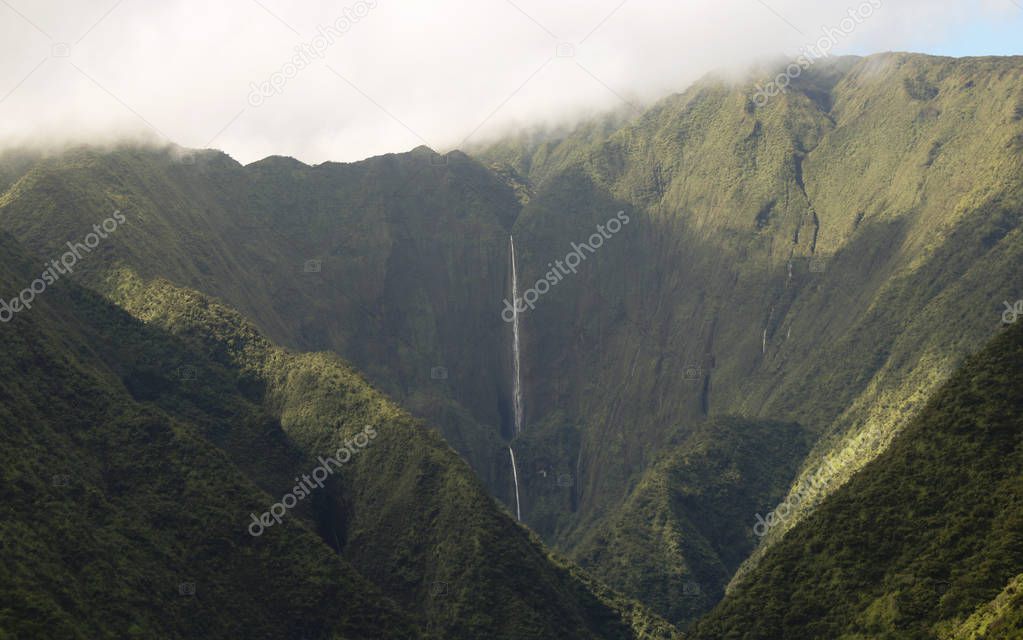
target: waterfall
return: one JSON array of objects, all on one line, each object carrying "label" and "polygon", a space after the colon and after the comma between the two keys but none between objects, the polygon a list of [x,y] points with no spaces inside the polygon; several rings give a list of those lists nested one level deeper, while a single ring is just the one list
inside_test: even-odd
[{"label": "waterfall", "polygon": [[519,493],[519,486],[518,484],[516,462],[513,450],[510,446],[508,448],[510,455],[515,487],[516,511],[517,519],[521,522],[521,513]]},{"label": "waterfall", "polygon": [[[514,370],[513,393],[515,436],[521,434],[523,417],[520,358],[520,337],[518,285],[514,238],[510,234],[509,239],[511,262],[511,274],[513,321],[513,366]],[[510,445],[508,449],[510,456],[515,489],[516,514],[517,520],[521,521],[521,510],[517,469],[514,452]]]},{"label": "waterfall", "polygon": [[523,416],[520,365],[520,336],[519,313],[519,302],[515,248],[513,236],[509,235],[510,244],[512,288],[513,324],[513,351],[514,371],[513,392],[515,435],[521,434]]}]

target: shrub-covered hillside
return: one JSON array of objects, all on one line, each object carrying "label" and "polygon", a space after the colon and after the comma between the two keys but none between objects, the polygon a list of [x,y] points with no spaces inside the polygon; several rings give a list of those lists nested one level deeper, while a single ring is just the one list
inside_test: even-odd
[{"label": "shrub-covered hillside", "polygon": [[[247,637],[262,638],[672,638],[671,626],[551,555],[490,498],[466,464],[431,430],[414,421],[333,355],[291,353],[273,346],[236,313],[201,294],[158,281],[146,283],[126,269],[114,269],[109,284],[122,308],[64,279],[1,327],[0,426],[3,441],[0,487],[5,513],[0,525],[0,637],[139,638]],[[307,475],[369,425],[373,434],[329,479],[258,536],[250,535],[250,525]],[[2,236],[0,290],[18,291],[35,276],[36,265],[9,236]]]},{"label": "shrub-covered hillside", "polygon": [[989,344],[985,350],[969,360],[933,398],[883,455],[871,462],[765,554],[760,564],[700,625],[695,637],[703,639],[830,639],[1022,638],[1018,576],[1023,562],[1023,325],[1016,323]]}]

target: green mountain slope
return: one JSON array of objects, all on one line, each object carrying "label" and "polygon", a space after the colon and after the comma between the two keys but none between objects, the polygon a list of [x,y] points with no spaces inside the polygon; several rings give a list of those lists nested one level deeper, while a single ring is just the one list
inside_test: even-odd
[{"label": "green mountain slope", "polygon": [[[439,426],[445,439],[467,460],[491,493],[510,505],[516,500],[507,445],[515,448],[524,522],[568,557],[580,557],[596,531],[615,531],[604,557],[643,547],[645,531],[616,526],[619,511],[640,501],[650,471],[677,433],[721,416],[797,424],[814,448],[778,448],[770,461],[779,471],[799,467],[789,495],[824,497],[884,450],[958,365],[996,333],[1004,302],[1021,298],[1023,183],[1023,64],[1019,58],[940,58],[903,53],[820,62],[788,92],[759,107],[752,101],[758,76],[738,83],[711,77],[631,118],[616,114],[564,131],[522,136],[473,153],[439,156],[424,148],[350,164],[310,165],[275,157],[243,167],[220,153],[132,148],[75,150],[2,169],[11,186],[0,200],[0,224],[39,256],[53,256],[117,207],[132,221],[80,265],[81,280],[106,295],[117,297],[122,265],[148,282],[156,278],[224,300],[276,342],[291,349],[337,352],[411,413]],[[630,220],[522,316],[525,433],[513,434],[510,327],[499,318],[509,291],[509,233],[515,235],[520,284],[527,288],[620,211]],[[783,533],[812,511],[806,499],[790,518],[770,531],[731,582],[736,587]],[[691,517],[679,511],[650,557],[678,557],[667,541],[693,537],[682,530]],[[744,556],[756,522],[753,511],[739,524],[722,557]],[[631,593],[640,592],[624,570],[605,574]],[[725,513],[736,494],[724,492],[712,507]]]},{"label": "green mountain slope", "polygon": [[681,442],[666,450],[660,461],[651,466],[623,506],[577,547],[576,557],[585,569],[643,602],[680,627],[689,624],[719,601],[731,576],[755,545],[755,535],[734,523],[745,521],[751,513],[770,511],[784,495],[807,448],[797,425],[754,421],[732,418],[718,418],[680,435]]},{"label": "green mountain slope", "polygon": [[[0,632],[15,637],[221,637],[672,638],[675,630],[655,616],[555,558],[493,502],[465,463],[439,438],[370,387],[335,355],[290,353],[273,346],[236,313],[202,295],[159,280],[146,283],[125,268],[108,272],[110,292],[121,308],[65,280],[40,295],[36,305],[2,326],[6,370],[2,379],[5,517],[0,532],[5,557]],[[253,520],[290,492],[330,454],[343,460],[325,484],[257,536],[251,535]],[[36,262],[5,236],[1,288],[8,292],[31,280]],[[354,440],[349,461],[334,451]],[[358,444],[368,425],[373,436]]]},{"label": "green mountain slope", "polygon": [[[3,441],[0,485],[5,513],[0,525],[0,637],[126,638],[257,637],[419,637],[406,615],[315,535],[308,516],[258,541],[245,531],[247,511],[263,512],[270,496],[246,472],[260,472],[266,491],[289,487],[292,472],[310,463],[287,439],[276,423],[232,389],[236,377],[161,332],[144,326],[95,295],[66,283],[47,290],[34,307],[1,327],[0,425]],[[122,381],[123,372],[136,365],[148,368],[155,358],[172,358],[160,391],[173,412],[156,403],[135,401]],[[1,234],[0,286],[6,292],[24,285],[37,270],[7,235]],[[173,379],[180,366],[201,376],[203,389],[195,390],[196,381]]]},{"label": "green mountain slope", "polygon": [[969,618],[950,633],[943,633],[941,637],[953,640],[998,640],[1014,638],[1023,635],[1023,583],[1023,573],[1012,580],[991,602],[981,605]]},{"label": "green mountain slope", "polygon": [[[792,492],[828,493],[881,451],[966,355],[979,348],[996,332],[1005,302],[1023,297],[1015,276],[1023,266],[1020,218],[1023,207],[1020,104],[1023,68],[1018,58],[954,59],[889,53],[814,70],[803,86],[758,108],[751,103],[752,87],[710,78],[660,103],[598,143],[565,139],[558,168],[545,167],[515,227],[523,281],[530,283],[620,209],[627,209],[633,220],[523,318],[530,439],[556,447],[558,463],[569,462],[575,474],[573,513],[542,529],[569,550],[618,509],[677,423],[694,424],[705,416],[734,415],[797,422],[820,441],[804,462]],[[770,529],[764,550],[804,514],[802,508],[783,525]],[[935,89],[922,101],[914,88],[921,82]],[[502,160],[508,153],[500,148],[481,157]],[[544,504],[543,498],[527,493],[526,505]]]},{"label": "green mountain slope", "polygon": [[[697,638],[933,638],[962,636],[969,628],[987,624],[977,618],[1006,618],[1000,637],[1018,637],[1019,603],[1013,587],[1006,587],[1023,565],[1023,421],[1019,412],[1023,404],[1023,324],[1010,327],[977,356],[970,359],[897,437],[890,448],[830,496],[812,516],[793,528],[767,552],[757,568],[698,626]],[[993,604],[965,623],[975,609],[993,600]]]},{"label": "green mountain slope", "polygon": [[83,260],[75,272],[94,288],[103,289],[106,270],[120,261],[145,278],[161,277],[222,299],[258,324],[270,338],[295,350],[334,350],[356,365],[373,383],[420,416],[441,427],[447,440],[469,461],[492,490],[501,495],[511,479],[500,434],[510,428],[508,357],[502,346],[507,328],[495,314],[478,315],[470,324],[458,318],[466,308],[498,303],[502,294],[508,231],[519,205],[513,187],[461,153],[439,156],[426,148],[351,164],[326,163],[312,168],[287,158],[269,158],[244,168],[222,153],[123,147],[113,151],[80,148],[38,162],[3,196],[3,226],[42,256],[62,252],[66,241],[75,241],[117,207],[130,221],[99,249],[103,260]]},{"label": "green mountain slope", "polygon": [[[534,187],[536,193],[516,222],[525,281],[531,282],[620,208],[629,208],[634,221],[585,262],[585,268],[545,297],[523,320],[530,385],[526,391],[532,423],[543,423],[546,413],[569,413],[582,427],[581,512],[602,510],[601,501],[615,500],[636,468],[644,466],[671,426],[709,414],[736,413],[795,421],[818,433],[836,432],[841,441],[857,422],[879,440],[950,372],[961,357],[985,342],[997,326],[1002,301],[1019,295],[1011,276],[1019,268],[1020,154],[1011,146],[1023,127],[1015,118],[1021,66],[1016,59],[964,60],[892,55],[862,59],[834,85],[827,110],[805,93],[793,92],[755,110],[741,88],[712,78],[662,102],[597,145],[585,145],[559,173]],[[925,105],[904,90],[905,82],[923,74],[941,78],[941,93]],[[863,164],[900,176],[900,181],[877,193],[878,180],[864,172]],[[850,204],[849,189],[863,189],[871,200]],[[926,163],[935,141],[948,138],[937,159]],[[681,375],[689,365],[702,368],[699,382]],[[895,199],[910,188],[921,197]],[[888,101],[883,109],[867,108],[883,98]],[[952,179],[968,165],[968,177]],[[852,153],[864,146],[865,159]]]},{"label": "green mountain slope", "polygon": [[[388,428],[344,470],[345,485],[337,513],[330,513],[324,538],[338,541],[346,558],[361,572],[444,637],[566,637],[593,638],[673,637],[671,628],[618,595],[587,584],[575,568],[551,559],[537,540],[499,509],[467,466],[436,433],[426,429],[366,385],[336,357],[323,354],[292,355],[272,347],[237,315],[197,294],[159,281],[145,287],[128,274],[116,285],[114,298],[140,319],[196,341],[205,352],[218,354],[250,377],[265,383],[266,405],[274,407],[288,436],[308,455],[335,450],[364,425],[384,421]],[[324,429],[324,425],[337,425],[341,415],[339,429]]]}]

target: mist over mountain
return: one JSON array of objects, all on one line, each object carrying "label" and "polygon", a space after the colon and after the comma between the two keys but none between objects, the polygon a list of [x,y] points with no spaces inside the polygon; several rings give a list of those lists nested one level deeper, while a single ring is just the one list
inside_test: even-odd
[{"label": "mist over mountain", "polygon": [[[895,51],[947,52],[941,44],[991,24],[1018,25],[1018,7],[1008,0],[926,2],[922,0],[725,1],[615,0],[500,0],[480,3],[440,0],[427,4],[403,1],[251,0],[202,5],[184,0],[157,3],[39,0],[11,0],[0,7],[0,147],[105,143],[131,139],[223,150],[246,164],[271,155],[289,155],[309,163],[349,161],[425,145],[443,152],[492,141],[537,125],[571,126],[613,108],[637,112],[714,70],[739,78],[764,60],[790,62],[811,47],[835,55]],[[1005,52],[988,37],[970,41],[970,53],[1015,53],[1016,34],[1009,30]]]},{"label": "mist over mountain", "polygon": [[[591,113],[465,141],[450,152],[417,142],[410,151],[313,164],[282,154],[243,164],[214,144],[179,146],[159,139],[11,146],[0,154],[0,427],[4,444],[0,469],[0,637],[535,638],[1023,638],[1019,583],[1023,572],[1020,368],[1023,253],[1023,57],[954,57],[883,53],[768,63],[739,73],[712,73],[638,105],[591,104]],[[297,142],[321,127],[311,111],[294,129]]]}]

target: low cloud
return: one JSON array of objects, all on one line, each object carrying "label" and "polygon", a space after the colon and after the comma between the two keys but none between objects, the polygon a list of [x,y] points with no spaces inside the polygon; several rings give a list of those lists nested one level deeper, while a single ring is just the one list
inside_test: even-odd
[{"label": "low cloud", "polygon": [[[306,162],[348,161],[425,144],[440,150],[473,145],[519,126],[556,125],[605,109],[638,106],[681,89],[711,70],[737,71],[765,58],[792,57],[821,36],[823,27],[837,24],[862,1],[712,0],[683,3],[665,0],[575,0],[552,3],[540,0],[483,0],[479,2],[389,0],[287,3],[282,0],[226,0],[222,3],[144,0],[57,2],[46,0],[7,0],[0,7],[0,145],[102,142],[128,137],[223,149],[244,163],[272,154],[292,155]],[[882,0],[875,14],[834,48],[832,54],[926,49],[964,21],[997,20],[1018,9],[1008,2]]]}]

